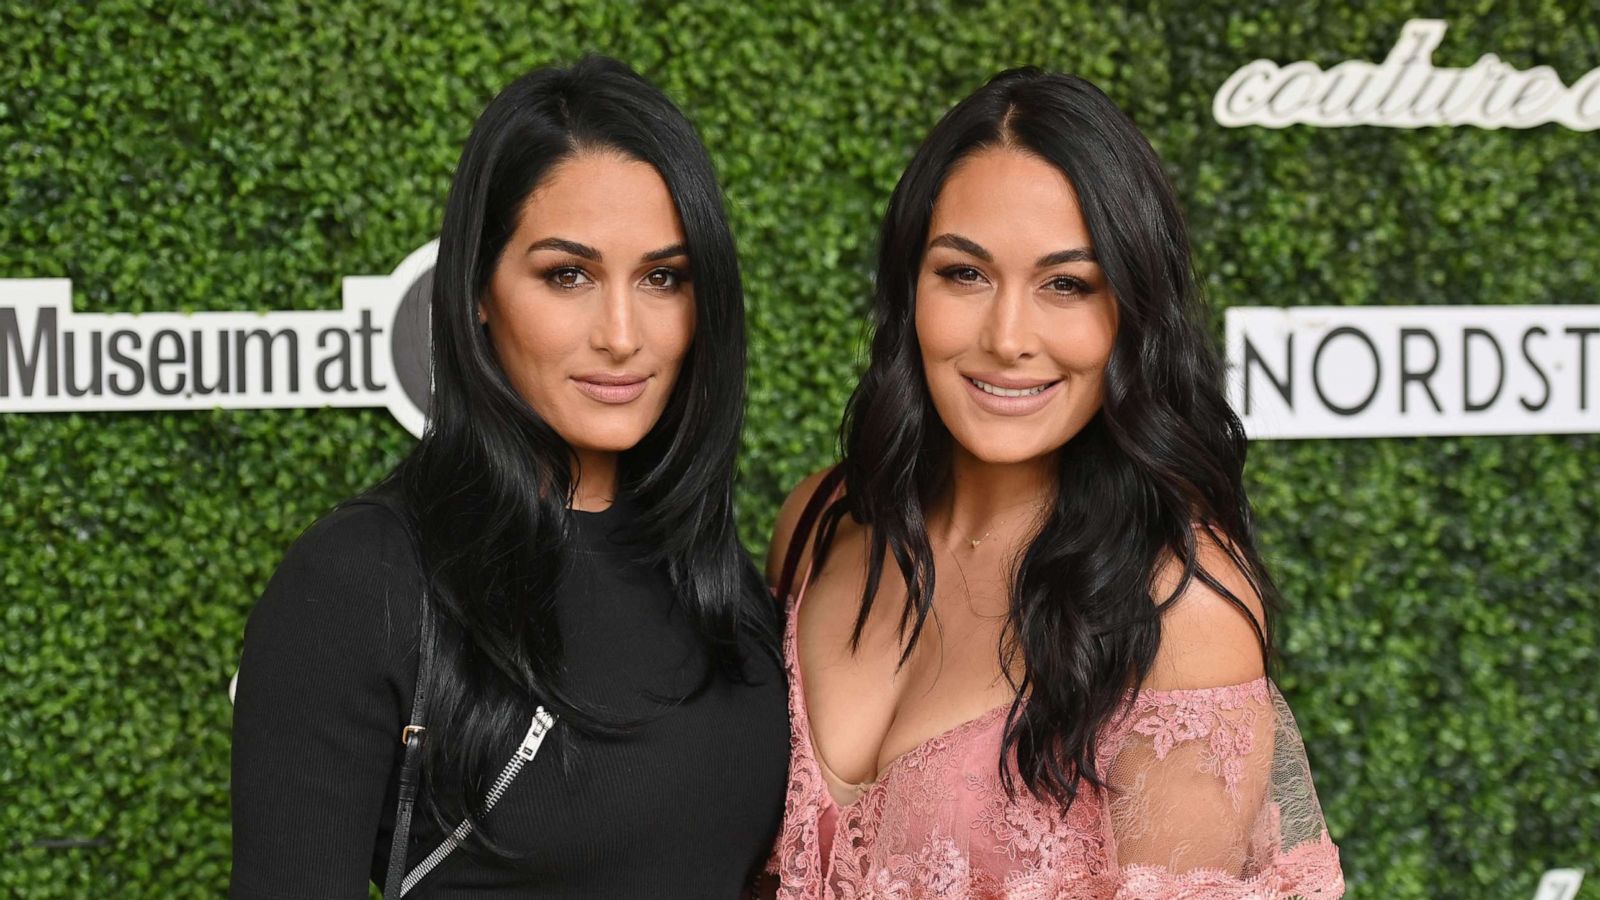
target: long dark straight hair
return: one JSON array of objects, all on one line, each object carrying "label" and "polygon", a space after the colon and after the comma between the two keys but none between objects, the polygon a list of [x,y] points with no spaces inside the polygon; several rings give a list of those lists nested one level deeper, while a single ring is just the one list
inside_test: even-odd
[{"label": "long dark straight hair", "polygon": [[[920,146],[892,195],[880,234],[871,359],[847,408],[842,431],[845,494],[822,517],[814,552],[819,564],[845,513],[869,530],[868,572],[851,643],[857,645],[891,557],[908,592],[899,626],[908,659],[931,609],[935,574],[924,511],[948,484],[952,439],[928,394],[914,323],[915,291],[935,200],[954,165],[982,148],[1011,147],[1037,156],[1058,168],[1074,187],[1100,263],[1116,297],[1120,322],[1105,375],[1103,408],[1058,452],[1058,489],[1039,533],[1015,562],[1006,635],[999,652],[1004,672],[1022,672],[1007,722],[1000,765],[1007,791],[1014,789],[1010,758],[1028,791],[1068,808],[1085,782],[1097,787],[1096,736],[1149,674],[1159,646],[1162,614],[1196,578],[1249,617],[1265,661],[1271,659],[1270,620],[1257,622],[1245,603],[1198,563],[1198,540],[1214,541],[1250,581],[1270,614],[1277,597],[1256,550],[1242,475],[1247,445],[1242,426],[1223,398],[1221,362],[1207,330],[1180,206],[1155,152],[1130,120],[1100,90],[1081,78],[1025,68],[1002,72],[947,113]],[[1156,572],[1172,558],[1182,564],[1181,582],[1157,598]]]},{"label": "long dark straight hair", "polygon": [[568,68],[538,68],[506,86],[477,119],[461,155],[445,209],[431,294],[432,382],[427,432],[393,473],[411,515],[428,584],[429,607],[440,627],[430,692],[424,773],[429,808],[441,827],[471,817],[476,838],[495,849],[478,811],[486,789],[525,730],[535,702],[547,706],[569,727],[596,732],[626,728],[575,702],[561,684],[563,646],[554,606],[570,533],[574,456],[569,446],[511,384],[477,318],[477,308],[528,197],[556,164],[582,151],[617,152],[653,166],[665,183],[680,217],[693,276],[697,331],[660,421],[619,460],[619,487],[640,509],[630,528],[643,562],[662,567],[677,601],[698,632],[712,672],[743,679],[740,634],[752,633],[774,653],[777,626],[758,574],[736,537],[732,496],[734,466],[743,413],[745,357],[742,290],[735,250],[710,158],[690,123],[666,96],[619,61],[589,55]]}]

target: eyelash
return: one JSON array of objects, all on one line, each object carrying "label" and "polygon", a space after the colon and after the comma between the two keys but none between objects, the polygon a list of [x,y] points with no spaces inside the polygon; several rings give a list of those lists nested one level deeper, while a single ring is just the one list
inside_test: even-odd
[{"label": "eyelash", "polygon": [[669,275],[672,279],[671,286],[661,286],[649,285],[654,289],[668,292],[678,290],[690,280],[689,275],[686,271],[673,267],[664,266],[652,270],[645,275],[646,284],[654,276],[660,274]]},{"label": "eyelash", "polygon": [[569,290],[577,288],[581,284],[564,284],[559,280],[565,275],[574,274],[587,278],[587,273],[575,266],[559,266],[546,271],[543,276],[545,281],[553,287],[559,289]]},{"label": "eyelash", "polygon": [[[652,270],[644,276],[647,285],[655,290],[666,292],[676,291],[690,280],[688,273],[678,268],[664,266]],[[577,266],[559,266],[548,270],[543,275],[544,280],[553,287],[562,290],[572,290],[582,286],[581,283],[563,284],[560,279],[568,275],[577,275],[587,279],[589,274]],[[669,275],[672,279],[672,283],[666,286],[649,284],[649,279],[657,275]]]},{"label": "eyelash", "polygon": [[965,265],[953,265],[936,270],[935,274],[949,281],[962,285],[971,285],[977,282],[958,277],[964,274],[970,273],[981,279],[983,274],[973,267]]},{"label": "eyelash", "polygon": [[[1080,279],[1070,276],[1060,275],[1052,278],[1046,283],[1059,293],[1076,294],[1086,294],[1090,292],[1089,286]],[[1058,283],[1067,285],[1063,288],[1055,287]]]},{"label": "eyelash", "polygon": [[[1086,294],[1091,292],[1089,286],[1079,278],[1065,275],[1052,276],[1046,283],[1050,289],[1062,294]],[[983,278],[982,273],[972,266],[964,265],[954,265],[937,270],[935,274],[958,285],[969,286],[978,282],[961,277],[968,274]]]}]

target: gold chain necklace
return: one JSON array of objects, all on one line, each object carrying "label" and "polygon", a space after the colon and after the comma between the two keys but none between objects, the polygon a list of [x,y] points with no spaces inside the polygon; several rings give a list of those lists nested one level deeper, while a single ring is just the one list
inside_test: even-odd
[{"label": "gold chain necklace", "polygon": [[[965,538],[974,551],[998,529],[1009,521],[1014,520],[1016,516],[1012,515],[994,522],[984,534],[976,538],[969,537]],[[1029,504],[1035,512],[1044,505],[1047,501],[1037,500]]]}]

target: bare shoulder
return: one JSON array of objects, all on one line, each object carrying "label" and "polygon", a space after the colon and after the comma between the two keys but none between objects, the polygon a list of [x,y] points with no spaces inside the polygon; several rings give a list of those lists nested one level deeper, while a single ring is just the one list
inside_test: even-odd
[{"label": "bare shoulder", "polygon": [[[780,576],[787,552],[800,518],[807,504],[832,467],[828,467],[813,473],[801,481],[788,495],[779,511],[774,527],[766,562],[766,576],[769,585],[776,586]],[[802,559],[802,566],[809,559],[810,551],[808,547]]]},{"label": "bare shoulder", "polygon": [[[1261,677],[1265,670],[1256,627],[1266,628],[1262,600],[1247,573],[1219,541],[1201,530],[1196,535],[1198,565],[1244,606],[1244,610],[1198,577],[1191,579],[1162,617],[1161,644],[1152,670],[1143,687],[1154,690],[1179,690],[1239,684]],[[1183,567],[1176,558],[1167,558],[1156,573],[1153,584],[1156,601],[1166,599],[1181,580]]]}]

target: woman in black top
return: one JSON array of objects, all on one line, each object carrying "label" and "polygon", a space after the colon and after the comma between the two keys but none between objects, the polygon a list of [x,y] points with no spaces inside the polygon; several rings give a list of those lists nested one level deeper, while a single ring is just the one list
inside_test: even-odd
[{"label": "woman in black top", "polygon": [[[735,254],[708,156],[687,121],[664,96],[620,63],[590,56],[568,69],[538,69],[509,86],[486,109],[469,136],[447,202],[432,290],[433,382],[428,433],[383,484],[318,521],[293,545],[248,621],[238,686],[233,745],[234,898],[363,898],[387,873],[403,744],[417,683],[419,634],[431,634],[421,795],[404,871],[414,871],[461,821],[472,826],[465,843],[410,889],[408,897],[736,897],[759,868],[781,817],[789,735],[773,608],[735,534],[730,488],[744,400],[742,295]],[[542,706],[557,718],[548,738],[486,814],[486,797]]]}]

